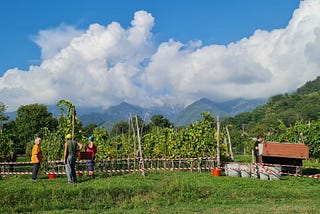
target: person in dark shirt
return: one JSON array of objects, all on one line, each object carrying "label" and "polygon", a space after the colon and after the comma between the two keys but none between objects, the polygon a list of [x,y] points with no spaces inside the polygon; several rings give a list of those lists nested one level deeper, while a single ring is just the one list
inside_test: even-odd
[{"label": "person in dark shirt", "polygon": [[82,149],[83,145],[73,140],[71,134],[67,134],[66,137],[66,141],[64,149],[64,162],[66,165],[66,171],[68,179],[68,183],[76,183],[77,181],[75,167],[75,165],[77,157],[77,152]]},{"label": "person in dark shirt", "polygon": [[254,148],[254,154],[256,162],[257,163],[259,163],[259,144],[263,143],[264,139],[265,139],[264,136],[260,135],[256,138],[258,139],[255,141]]}]

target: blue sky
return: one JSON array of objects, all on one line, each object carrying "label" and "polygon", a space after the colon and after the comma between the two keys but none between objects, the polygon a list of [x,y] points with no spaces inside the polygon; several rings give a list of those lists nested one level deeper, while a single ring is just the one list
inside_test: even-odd
[{"label": "blue sky", "polygon": [[267,98],[273,95],[293,91],[306,82],[314,79],[319,75],[320,35],[320,0],[299,0],[200,0],[196,1],[142,0],[93,1],[77,0],[57,0],[53,1],[39,0],[3,0],[0,4],[0,24],[2,31],[0,35],[0,101],[7,105],[9,110],[16,110],[19,106],[33,103],[54,104],[61,99],[69,99],[78,106],[89,106],[106,108],[124,101],[142,106],[163,105],[187,105],[204,97],[216,101],[223,101],[236,98]]},{"label": "blue sky", "polygon": [[95,0],[91,1],[83,0],[56,0],[52,1],[44,0],[3,0],[0,4],[0,25],[3,30],[0,36],[1,57],[0,74],[11,68],[17,67],[21,69],[27,69],[31,65],[40,63],[40,49],[31,39],[37,35],[40,30],[56,27],[63,23],[67,25],[71,25],[81,29],[86,29],[91,23],[98,23],[104,25],[108,24],[113,21],[119,22],[124,28],[129,25],[135,11],[141,10],[145,10],[151,13],[156,19],[155,25],[153,31],[156,37],[157,42],[166,41],[171,38],[183,42],[187,42],[191,40],[201,40],[205,44],[227,44],[252,35],[254,31],[258,29],[269,30],[286,26],[291,17],[293,12],[299,5],[299,0],[203,0],[197,1],[173,0]]}]

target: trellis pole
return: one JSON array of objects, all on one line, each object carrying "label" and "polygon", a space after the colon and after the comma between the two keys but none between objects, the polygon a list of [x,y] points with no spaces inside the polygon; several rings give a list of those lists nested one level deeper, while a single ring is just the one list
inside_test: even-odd
[{"label": "trellis pole", "polygon": [[76,108],[72,107],[72,140],[74,140],[75,136],[74,137],[75,123],[75,109]]},{"label": "trellis pole", "polygon": [[217,165],[219,168],[221,164],[220,163],[220,119],[218,114],[217,117]]},{"label": "trellis pole", "polygon": [[230,135],[228,128],[228,126],[226,126],[226,130],[228,138],[228,141],[230,153],[232,161],[234,161],[234,157],[232,147]]},{"label": "trellis pole", "polygon": [[[131,115],[130,113],[130,118],[128,120],[128,150],[127,165],[129,171],[130,169],[130,140],[131,134],[130,136],[131,132],[130,134],[131,126],[130,122],[131,120]],[[136,151],[134,150],[133,150],[134,152]]]},{"label": "trellis pole", "polygon": [[136,151],[136,147],[135,134],[135,130],[132,118],[133,118],[130,112],[130,117],[129,122],[130,120],[130,125],[128,126],[131,126],[132,130],[133,139],[133,143],[134,159],[134,170],[136,167],[136,155],[137,157]]},{"label": "trellis pole", "polygon": [[144,177],[145,176],[144,167],[144,162],[142,152],[141,140],[139,128],[138,121],[138,117],[136,114],[136,120],[137,132],[138,144],[139,148],[139,152],[141,168],[141,173]]}]

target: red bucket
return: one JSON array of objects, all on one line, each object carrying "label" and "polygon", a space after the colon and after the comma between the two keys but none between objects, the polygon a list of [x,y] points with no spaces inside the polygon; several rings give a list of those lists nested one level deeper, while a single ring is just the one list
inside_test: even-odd
[{"label": "red bucket", "polygon": [[215,176],[220,176],[221,174],[221,169],[219,168],[213,168],[211,171],[212,175]]},{"label": "red bucket", "polygon": [[49,179],[54,179],[56,176],[57,175],[53,173],[49,173],[48,176]]}]

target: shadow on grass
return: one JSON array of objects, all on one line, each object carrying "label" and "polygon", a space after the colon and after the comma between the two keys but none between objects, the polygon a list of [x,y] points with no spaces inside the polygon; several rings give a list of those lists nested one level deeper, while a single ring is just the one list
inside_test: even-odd
[{"label": "shadow on grass", "polygon": [[309,175],[320,174],[320,169],[314,168],[304,168],[302,172],[303,172],[304,175]]}]

